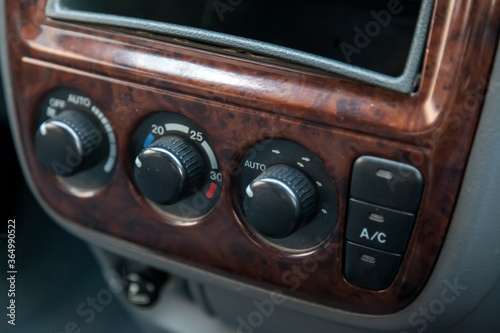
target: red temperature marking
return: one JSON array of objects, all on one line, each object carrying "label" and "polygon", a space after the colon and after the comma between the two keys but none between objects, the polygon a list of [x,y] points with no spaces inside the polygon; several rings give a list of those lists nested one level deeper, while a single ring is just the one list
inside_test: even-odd
[{"label": "red temperature marking", "polygon": [[206,197],[209,199],[211,199],[214,195],[217,189],[217,184],[216,184],[212,182],[210,185],[210,186],[207,192],[206,193]]}]

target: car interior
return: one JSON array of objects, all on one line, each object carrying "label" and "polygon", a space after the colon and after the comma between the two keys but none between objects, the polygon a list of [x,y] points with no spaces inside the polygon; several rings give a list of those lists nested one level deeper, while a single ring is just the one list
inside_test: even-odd
[{"label": "car interior", "polygon": [[0,231],[0,306],[3,310],[0,332],[82,333],[86,332],[161,333],[243,333],[308,332],[321,333],[500,332],[500,124],[500,54],[497,49],[500,34],[500,1],[490,0],[318,0],[306,1],[218,0],[0,0],[0,120],[2,144],[2,227]]}]

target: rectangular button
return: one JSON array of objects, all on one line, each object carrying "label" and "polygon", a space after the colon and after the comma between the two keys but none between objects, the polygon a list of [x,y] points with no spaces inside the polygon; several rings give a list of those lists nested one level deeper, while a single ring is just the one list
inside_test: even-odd
[{"label": "rectangular button", "polygon": [[356,243],[393,253],[404,253],[408,240],[412,230],[415,216],[412,214],[389,209],[359,201],[355,199],[350,199],[348,208],[347,229],[346,233],[347,239]]},{"label": "rectangular button", "polygon": [[402,257],[401,255],[393,254],[373,249],[349,242],[347,242],[345,256],[345,277],[348,282],[359,287],[375,290],[382,290],[387,288],[393,281],[399,269]]},{"label": "rectangular button", "polygon": [[362,156],[355,161],[353,168],[350,192],[351,197],[367,202],[402,211],[411,212],[416,212],[421,198],[423,183],[423,176],[417,169],[409,165],[388,160],[369,156]]}]

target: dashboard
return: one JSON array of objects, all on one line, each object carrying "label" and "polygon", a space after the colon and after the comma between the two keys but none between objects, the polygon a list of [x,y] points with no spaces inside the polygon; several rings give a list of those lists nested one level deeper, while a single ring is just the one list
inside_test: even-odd
[{"label": "dashboard", "polygon": [[[152,2],[112,1],[2,0],[4,20],[2,54],[4,82],[11,126],[25,176],[40,203],[59,224],[91,245],[104,271],[140,266],[124,277],[129,289],[123,300],[138,319],[163,332],[170,331],[155,311],[168,297],[166,275],[187,281],[198,307],[193,320],[204,324],[203,332],[232,331],[245,332],[300,331],[312,326],[319,332],[464,331],[468,322],[479,325],[472,309],[491,317],[481,323],[485,331],[496,331],[495,317],[479,305],[490,294],[497,296],[499,271],[498,225],[495,221],[498,161],[496,94],[496,48],[500,30],[500,4],[496,1],[313,1],[305,10],[299,1],[274,6],[261,1],[194,1],[188,6],[179,1]],[[225,324],[206,323],[207,318],[218,318]]]}]

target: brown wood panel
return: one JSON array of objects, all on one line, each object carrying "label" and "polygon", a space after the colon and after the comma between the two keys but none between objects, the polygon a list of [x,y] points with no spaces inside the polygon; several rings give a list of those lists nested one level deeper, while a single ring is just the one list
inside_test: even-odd
[{"label": "brown wood panel", "polygon": [[[160,252],[183,261],[310,300],[352,311],[376,314],[392,313],[408,305],[423,287],[435,264],[452,214],[485,91],[498,36],[500,20],[500,4],[496,1],[463,1],[437,0],[424,60],[420,89],[412,94],[402,94],[364,84],[223,55],[125,34],[46,19],[43,14],[46,1],[24,0],[6,0],[7,26],[12,79],[18,127],[29,172],[41,197],[58,215],[84,226]],[[249,232],[235,212],[232,197],[232,179],[230,171],[246,149],[262,138],[265,128],[273,129],[271,137],[291,139],[310,149],[323,160],[337,187],[339,198],[339,220],[336,228],[326,245],[306,255],[283,253],[262,243]],[[375,292],[352,286],[343,279],[342,270],[346,204],[351,166],[356,157],[367,154],[412,164],[421,171],[425,179],[424,194],[413,233],[400,270],[393,284],[386,290]],[[224,171],[224,189],[219,203],[211,214],[191,226],[174,224],[155,210],[140,196],[131,180],[128,148],[134,128],[145,115],[160,110],[183,114],[203,127],[213,142]],[[75,196],[41,166],[35,155],[33,141],[37,105],[48,90],[62,85],[75,87],[89,94],[105,111],[117,135],[119,159],[115,175],[108,186],[92,196],[85,198]],[[316,254],[324,258],[314,271],[292,281],[284,279]]]}]

